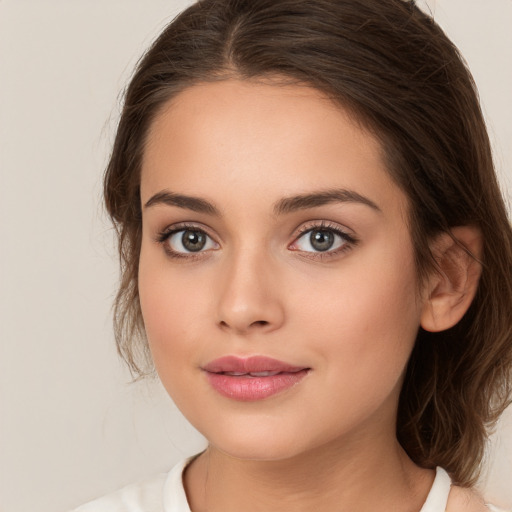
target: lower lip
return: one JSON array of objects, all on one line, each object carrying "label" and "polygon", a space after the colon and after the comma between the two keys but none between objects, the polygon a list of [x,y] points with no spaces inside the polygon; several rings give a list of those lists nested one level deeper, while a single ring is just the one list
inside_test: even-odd
[{"label": "lower lip", "polygon": [[304,369],[297,372],[289,373],[280,373],[276,375],[265,377],[232,376],[219,373],[205,372],[210,384],[219,394],[232,399],[242,401],[255,401],[262,400],[282,392],[291,388],[297,384],[308,374],[308,370]]}]

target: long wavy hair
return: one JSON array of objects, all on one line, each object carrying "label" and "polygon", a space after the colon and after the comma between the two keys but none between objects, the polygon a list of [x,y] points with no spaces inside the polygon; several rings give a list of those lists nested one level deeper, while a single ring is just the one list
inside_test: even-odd
[{"label": "long wavy hair", "polygon": [[435,269],[429,245],[434,236],[461,225],[476,225],[483,233],[482,273],[476,297],[463,319],[449,331],[431,333],[420,330],[408,365],[399,404],[396,437],[416,464],[428,468],[444,466],[459,485],[471,485],[476,479],[483,454],[487,432],[510,401],[512,356],[512,230],[494,172],[491,150],[474,82],[457,49],[434,21],[409,0],[199,0],[170,23],[140,61],[125,94],[124,105],[104,183],[105,204],[118,233],[122,277],[114,308],[116,340],[119,352],[138,377],[153,372],[140,309],[137,278],[141,236],[140,171],[148,128],[164,104],[184,89],[198,83],[230,78],[247,79],[273,77],[314,87],[348,110],[381,141],[390,175],[410,200],[409,224],[420,281]]}]

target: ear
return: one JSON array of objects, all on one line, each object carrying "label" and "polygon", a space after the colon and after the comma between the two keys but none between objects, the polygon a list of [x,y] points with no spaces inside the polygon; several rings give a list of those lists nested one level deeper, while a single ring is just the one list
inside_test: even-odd
[{"label": "ear", "polygon": [[450,328],[457,324],[467,311],[476,293],[481,272],[482,238],[480,230],[472,226],[462,226],[451,229],[451,235],[445,232],[435,239],[431,247],[435,259],[437,263],[437,268],[428,280],[425,290],[425,299],[421,315],[421,325],[423,329],[433,332],[439,332]]}]

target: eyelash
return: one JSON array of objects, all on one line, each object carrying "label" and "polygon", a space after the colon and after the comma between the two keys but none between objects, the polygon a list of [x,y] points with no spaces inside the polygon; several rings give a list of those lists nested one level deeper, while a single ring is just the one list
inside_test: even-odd
[{"label": "eyelash", "polygon": [[170,248],[168,241],[173,235],[182,231],[193,231],[205,234],[208,238],[213,239],[204,228],[197,225],[184,223],[185,224],[174,225],[166,228],[157,235],[156,242],[162,245],[164,250],[169,257],[176,259],[186,259],[189,261],[193,261],[202,257],[206,251],[190,252],[187,253],[176,251]]},{"label": "eyelash", "polygon": [[300,256],[309,259],[315,259],[323,261],[328,259],[335,258],[355,247],[360,241],[353,235],[348,233],[339,227],[341,226],[325,221],[312,221],[302,226],[291,245],[295,244],[296,242],[307,234],[316,231],[324,231],[332,233],[340,237],[344,241],[342,246],[334,250],[328,250],[324,252],[320,251],[314,252],[304,251],[300,251]]},{"label": "eyelash", "polygon": [[[297,249],[289,249],[300,254],[300,256],[309,259],[325,260],[336,257],[350,250],[360,242],[355,236],[344,231],[337,225],[324,221],[312,221],[302,226],[294,238],[293,242],[287,246],[290,247],[307,234],[316,231],[326,231],[338,236],[343,240],[343,244],[338,248],[334,250],[318,251],[301,251]],[[190,252],[181,252],[171,249],[167,241],[175,234],[180,232],[189,230],[205,234],[209,239],[214,240],[204,228],[194,224],[185,223],[177,225],[170,226],[159,232],[155,240],[158,243],[162,245],[164,250],[169,257],[175,259],[185,259],[192,261],[203,257],[208,250],[204,251]]]}]

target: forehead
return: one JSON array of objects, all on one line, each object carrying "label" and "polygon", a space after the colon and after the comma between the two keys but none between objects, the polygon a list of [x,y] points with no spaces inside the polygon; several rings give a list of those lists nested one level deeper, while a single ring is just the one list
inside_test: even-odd
[{"label": "forehead", "polygon": [[348,188],[382,197],[388,195],[392,201],[404,202],[405,197],[391,179],[386,167],[381,145],[375,137],[361,127],[355,118],[316,89],[307,86],[234,80],[226,80],[192,86],[171,99],[156,116],[149,130],[143,161],[141,185],[143,200],[160,189],[170,188],[175,191],[208,197],[217,192],[236,191],[241,198],[245,192],[252,196],[257,191],[264,197],[275,199],[279,196],[303,193],[313,189]]}]

